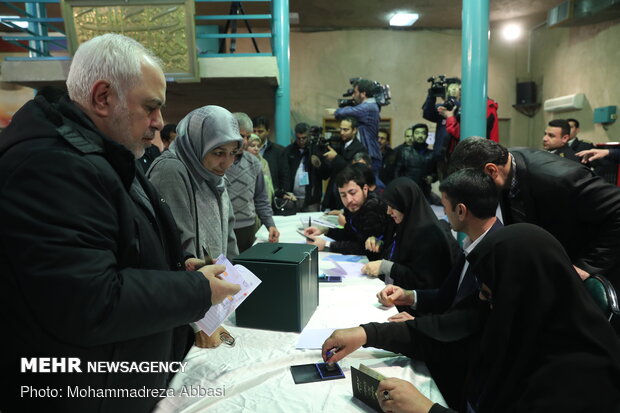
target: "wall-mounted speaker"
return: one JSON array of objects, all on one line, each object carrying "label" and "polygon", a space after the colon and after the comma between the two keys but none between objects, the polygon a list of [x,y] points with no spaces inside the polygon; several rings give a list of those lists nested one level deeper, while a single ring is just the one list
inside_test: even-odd
[{"label": "wall-mounted speaker", "polygon": [[536,86],[535,82],[517,82],[516,95],[517,100],[516,103],[518,105],[527,104],[531,104],[536,103]]}]

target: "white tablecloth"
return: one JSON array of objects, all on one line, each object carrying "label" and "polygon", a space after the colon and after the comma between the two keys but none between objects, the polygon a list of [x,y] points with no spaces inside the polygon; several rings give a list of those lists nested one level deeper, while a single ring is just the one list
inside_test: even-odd
[{"label": "white tablecloth", "polygon": [[[234,348],[223,345],[214,349],[192,348],[185,360],[188,364],[185,372],[176,375],[169,387],[175,391],[175,396],[163,399],[156,409],[156,413],[181,412],[220,412],[224,413],[243,412],[267,413],[288,412],[373,412],[370,408],[352,397],[350,366],[358,367],[360,362],[377,370],[387,377],[398,377],[412,382],[428,397],[435,402],[444,403],[443,398],[432,380],[424,363],[378,349],[362,348],[343,359],[340,363],[346,378],[330,381],[295,385],[289,367],[293,365],[322,362],[320,350],[295,350],[299,334],[235,327],[234,315],[223,324],[237,340]],[[342,283],[320,283],[318,307],[308,324],[308,328],[349,327],[373,321],[384,321],[397,311],[393,308],[386,309],[378,305],[375,295],[384,285],[379,279],[362,278],[345,278]],[[301,225],[300,216],[306,221],[309,215],[319,216],[315,213],[286,217],[276,217],[276,223],[281,234],[280,242],[304,242],[304,238],[294,231]],[[333,264],[322,259],[331,253],[321,252],[320,266],[325,269]],[[266,239],[266,232],[263,227],[256,237]]]}]

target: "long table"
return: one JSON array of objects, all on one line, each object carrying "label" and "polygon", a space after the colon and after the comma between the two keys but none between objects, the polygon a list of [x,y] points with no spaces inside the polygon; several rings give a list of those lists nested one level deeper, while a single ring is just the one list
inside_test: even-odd
[{"label": "long table", "polygon": [[[432,400],[441,403],[445,402],[424,363],[386,351],[372,348],[361,348],[339,362],[347,378],[330,381],[295,385],[289,367],[293,365],[322,362],[320,350],[295,350],[300,334],[236,327],[233,314],[223,325],[236,338],[234,347],[223,345],[213,349],[192,348],[185,359],[188,364],[185,372],[176,374],[169,387],[175,391],[175,396],[163,399],[155,409],[155,413],[185,412],[219,412],[223,413],[242,412],[270,413],[285,412],[371,412],[374,411],[352,396],[351,375],[351,366],[357,367],[361,362],[388,377],[397,377],[410,381]],[[383,322],[396,312],[395,308],[386,309],[378,304],[375,295],[384,284],[374,277],[344,278],[343,283],[320,283],[318,307],[308,324],[307,328],[345,328],[373,321]],[[310,217],[318,217],[320,212],[286,217],[274,217],[281,235],[280,242],[304,243],[304,238],[296,232],[297,228]],[[332,263],[323,259],[332,253],[320,252],[320,270],[331,267]],[[267,240],[267,232],[263,227],[257,236],[259,242]]]}]

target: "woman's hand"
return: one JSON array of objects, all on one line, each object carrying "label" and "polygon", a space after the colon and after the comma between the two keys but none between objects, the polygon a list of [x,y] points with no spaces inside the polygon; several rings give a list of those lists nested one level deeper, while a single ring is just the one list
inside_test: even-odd
[{"label": "woman's hand", "polygon": [[373,252],[377,253],[379,252],[382,245],[383,245],[383,241],[376,238],[377,237],[371,236],[365,242],[365,248],[370,251]]},{"label": "woman's hand", "polygon": [[361,270],[362,274],[364,274],[375,277],[379,275],[379,270],[381,262],[381,260],[377,260],[368,263],[363,266]]}]

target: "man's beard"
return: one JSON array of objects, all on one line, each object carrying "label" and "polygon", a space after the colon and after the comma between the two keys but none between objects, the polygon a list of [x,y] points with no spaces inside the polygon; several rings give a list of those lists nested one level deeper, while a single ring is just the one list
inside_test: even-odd
[{"label": "man's beard", "polygon": [[135,138],[131,136],[131,129],[133,118],[130,112],[126,101],[122,100],[116,108],[114,109],[110,118],[110,122],[111,138],[122,145],[134,154],[135,158],[137,159],[143,156],[145,151],[145,146],[142,140],[144,138],[152,139],[154,136],[154,132],[151,128],[142,136],[141,136],[139,141]]}]

